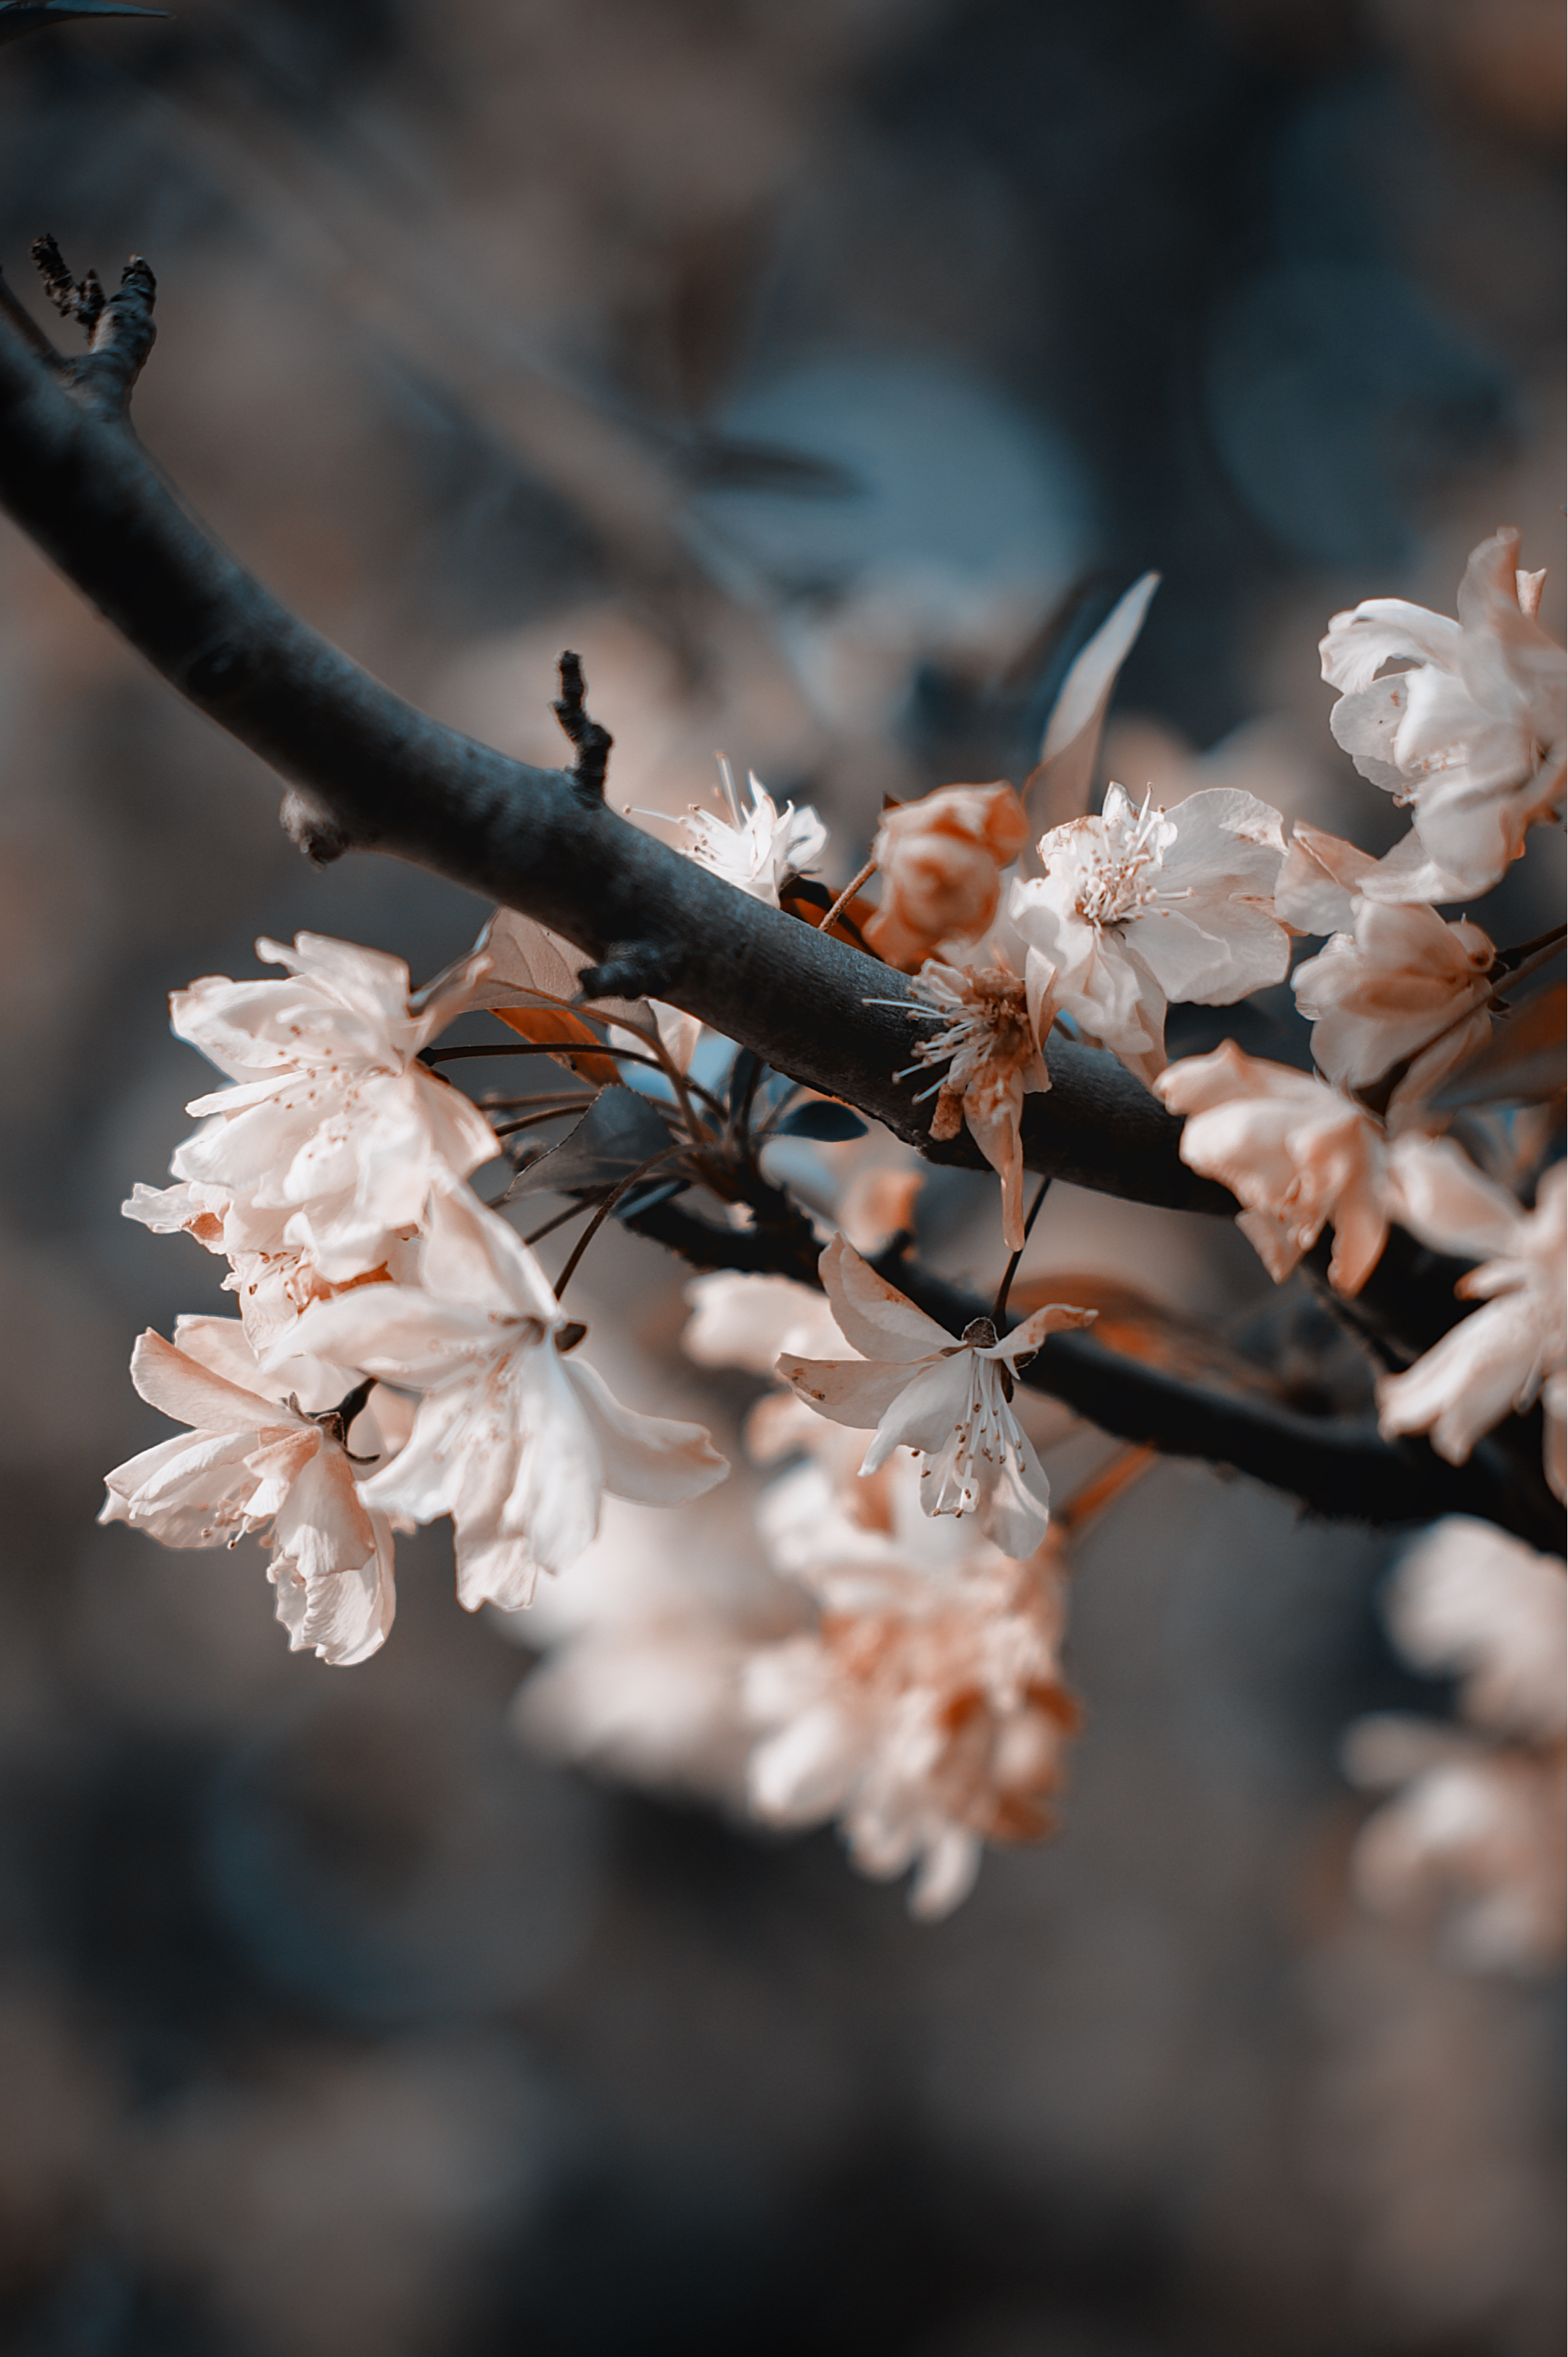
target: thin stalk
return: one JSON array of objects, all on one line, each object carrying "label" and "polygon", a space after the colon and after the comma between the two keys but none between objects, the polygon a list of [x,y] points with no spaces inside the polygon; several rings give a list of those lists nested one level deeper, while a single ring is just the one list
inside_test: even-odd
[{"label": "thin stalk", "polygon": [[553,1285],[558,1305],[586,1248],[620,1200],[650,1172],[663,1163],[675,1158],[671,1153],[664,1152],[649,1159],[617,1186],[596,1211],[594,1217],[575,1245],[563,1270]]},{"label": "thin stalk", "polygon": [[1042,1180],[1025,1219],[1023,1243],[1009,1259],[1002,1278],[992,1313],[992,1321],[999,1334],[1012,1285],[1036,1220],[1051,1184],[1051,1178],[1047,1175]]},{"label": "thin stalk", "polygon": [[828,932],[843,909],[860,888],[876,871],[878,863],[873,856],[852,879],[822,919],[817,930]]}]

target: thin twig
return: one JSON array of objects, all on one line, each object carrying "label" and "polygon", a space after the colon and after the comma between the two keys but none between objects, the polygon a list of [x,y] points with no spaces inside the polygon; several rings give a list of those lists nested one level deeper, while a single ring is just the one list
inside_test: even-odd
[{"label": "thin twig", "polygon": [[870,857],[831,906],[821,920],[819,930],[828,933],[842,912],[862,887],[877,870],[878,863],[874,856]]}]

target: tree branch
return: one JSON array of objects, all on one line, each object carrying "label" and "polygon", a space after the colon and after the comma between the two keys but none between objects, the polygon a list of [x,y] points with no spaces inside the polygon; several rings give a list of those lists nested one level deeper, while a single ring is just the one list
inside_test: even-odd
[{"label": "tree branch", "polygon": [[[869,1113],[934,1160],[982,1167],[968,1134],[934,1146],[909,1083],[891,1077],[909,1060],[910,1028],[897,1007],[870,1007],[866,999],[908,996],[906,978],[797,920],[754,900],[624,821],[570,775],[514,762],[421,714],[304,625],[237,564],[168,494],[129,432],[82,407],[38,355],[0,322],[0,503],[102,613],[188,701],[260,756],[293,787],[284,815],[291,834],[318,859],[349,848],[381,850],[416,862],[547,923],[599,963],[584,982],[602,986],[603,971],[658,973],[660,995],[748,1047],[782,1072]],[[1223,1214],[1236,1208],[1228,1193],[1179,1161],[1180,1125],[1107,1054],[1053,1041],[1047,1050],[1053,1092],[1026,1100],[1024,1136],[1027,1166],[1116,1196]]]},{"label": "tree branch", "polygon": [[[1541,1477],[1539,1420],[1509,1418],[1463,1468],[1447,1465],[1422,1440],[1388,1444],[1370,1420],[1307,1415],[1257,1390],[1242,1394],[1197,1385],[1111,1349],[1082,1331],[1053,1335],[1020,1372],[1024,1383],[1058,1400],[1112,1437],[1155,1448],[1161,1456],[1195,1458],[1247,1474],[1294,1498],[1322,1517],[1382,1525],[1423,1521],[1452,1512],[1488,1519],[1552,1554],[1563,1552],[1563,1513]],[[698,1269],[782,1275],[820,1289],[815,1245],[806,1252],[799,1236],[718,1229],[671,1201],[625,1217],[624,1224],[674,1252]],[[880,1273],[955,1336],[989,1308],[980,1297],[922,1271],[906,1256],[908,1239],[899,1239],[875,1261]],[[1511,1433],[1522,1443],[1519,1457],[1504,1444]]]}]

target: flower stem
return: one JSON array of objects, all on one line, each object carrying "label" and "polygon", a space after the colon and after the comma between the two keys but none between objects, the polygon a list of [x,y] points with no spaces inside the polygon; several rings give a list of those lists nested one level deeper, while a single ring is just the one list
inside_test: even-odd
[{"label": "flower stem", "polygon": [[1043,1178],[1026,1214],[1024,1225],[1024,1242],[1010,1257],[1001,1281],[992,1314],[993,1322],[1000,1332],[1012,1285],[1036,1220],[1051,1184],[1051,1178],[1048,1174]]},{"label": "flower stem", "polygon": [[821,920],[817,929],[826,934],[858,890],[876,872],[877,861],[872,856],[851,880]]}]

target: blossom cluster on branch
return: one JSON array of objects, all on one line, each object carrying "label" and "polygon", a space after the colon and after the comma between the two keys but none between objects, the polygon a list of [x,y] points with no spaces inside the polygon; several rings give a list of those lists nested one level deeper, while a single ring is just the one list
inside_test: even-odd
[{"label": "blossom cluster on branch", "polygon": [[[809,873],[828,849],[816,812],[776,803],[757,780],[683,822],[687,858],[743,895],[877,956],[901,1020],[937,1145],[966,1133],[999,1178],[1004,1271],[990,1307],[950,1332],[898,1286],[918,1184],[905,1147],[877,1148],[858,1109],[811,1090],[661,997],[614,996],[645,968],[633,953],[594,968],[569,942],[503,909],[470,955],[416,995],[398,960],[311,935],[259,949],[286,980],[201,980],[174,998],[175,1028],[226,1074],[161,1189],[139,1186],[126,1211],[227,1256],[239,1319],[182,1319],[172,1342],[144,1336],[132,1366],[142,1396],[189,1428],[111,1473],[106,1513],[182,1547],[263,1536],[290,1641],[340,1664],[366,1659],[392,1624],[393,1529],[451,1518],[460,1601],[517,1612],[595,1546],[605,1497],[678,1507],[727,1471],[706,1431],[624,1406],[596,1371],[561,1297],[591,1236],[612,1216],[724,1274],[701,1280],[689,1347],[699,1362],[776,1375],[748,1429],[754,1454],[800,1459],[761,1496],[757,1544],[774,1578],[792,1584],[798,1624],[769,1637],[701,1613],[659,1617],[658,1661],[701,1658],[702,1736],[686,1748],[652,1695],[629,1709],[621,1749],[703,1781],[695,1759],[721,1724],[753,1814],[781,1824],[835,1819],[865,1872],[913,1872],[916,1912],[943,1913],[970,1888],[983,1846],[1046,1831],[1077,1714],[1059,1664],[1069,1539],[1148,1458],[1126,1450],[1055,1519],[1036,1425],[1065,1415],[1018,1390],[1047,1337],[1093,1323],[1091,1305],[1041,1297],[1015,1323],[1008,1298],[1040,1195],[1026,1209],[1024,1103],[1052,1092],[1047,1044],[1064,1039],[1114,1060],[1182,1123],[1182,1160],[1230,1191],[1240,1228],[1279,1283],[1330,1232],[1326,1282],[1375,1351],[1376,1417],[1388,1444],[1420,1436],[1454,1466],[1541,1423],[1540,1479],[1564,1496],[1564,1184],[1553,1141],[1562,1090],[1510,1050],[1515,1002],[1562,938],[1506,947],[1438,905],[1490,889],[1563,799],[1563,669],[1507,532],[1472,556],[1455,621],[1388,599],[1335,618],[1322,646],[1337,736],[1366,775],[1412,810],[1407,839],[1380,859],[1229,786],[1159,807],[1113,783],[1091,813],[1081,728],[1024,784],[952,785],[884,813],[866,864],[834,900]],[[1171,1007],[1224,1007],[1289,984],[1313,1065],[1262,1060],[1229,1039],[1207,1053],[1167,1059]],[[1363,1311],[1393,1228],[1471,1266],[1419,1339]],[[570,1678],[553,1678],[555,1739],[591,1755],[604,1725],[581,1623]],[[1092,739],[1135,625],[1119,609],[1069,683]],[[485,1058],[520,1059],[532,1084],[476,1102],[448,1075]],[[553,1286],[533,1246],[572,1219],[587,1224]],[[624,1696],[637,1618],[620,1608],[604,1652]],[[499,1016],[510,1040],[434,1045],[460,1017]],[[504,1211],[542,1193],[566,1203],[525,1239]],[[564,718],[584,737],[581,673],[572,657]],[[489,1163],[502,1182],[485,1201],[469,1182]]]}]

